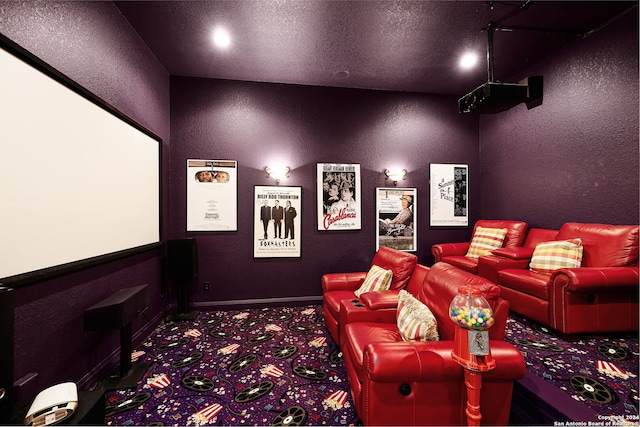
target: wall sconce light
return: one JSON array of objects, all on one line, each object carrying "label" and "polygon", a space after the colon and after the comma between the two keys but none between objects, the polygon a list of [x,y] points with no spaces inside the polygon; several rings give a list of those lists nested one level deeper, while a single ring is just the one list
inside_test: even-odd
[{"label": "wall sconce light", "polygon": [[398,181],[404,179],[404,177],[407,173],[408,172],[404,169],[400,170],[394,169],[385,169],[384,172],[387,178],[393,181],[394,185],[398,185],[397,184]]},{"label": "wall sconce light", "polygon": [[267,176],[273,178],[276,182],[276,184],[279,184],[280,180],[284,178],[288,178],[290,170],[290,168],[288,167],[274,167],[272,168],[268,166],[264,169],[267,175]]}]

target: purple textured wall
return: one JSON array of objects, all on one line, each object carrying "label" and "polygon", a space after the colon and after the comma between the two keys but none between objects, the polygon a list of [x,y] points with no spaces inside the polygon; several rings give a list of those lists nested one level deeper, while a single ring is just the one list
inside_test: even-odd
[{"label": "purple textured wall", "polygon": [[[545,76],[545,104],[529,111],[522,105],[496,116],[458,115],[455,97],[182,78],[170,78],[110,2],[0,2],[0,31],[163,138],[164,238],[194,236],[198,238],[200,263],[198,283],[207,280],[213,285],[208,293],[196,286],[192,300],[204,307],[222,301],[280,298],[312,298],[320,295],[320,276],[327,272],[367,269],[374,251],[374,187],[388,186],[381,170],[397,164],[410,172],[400,186],[418,187],[419,261],[431,264],[430,246],[437,242],[468,240],[470,229],[428,228],[428,163],[467,163],[470,167],[470,218],[518,218],[541,227],[557,227],[566,221],[638,223],[638,68],[637,21],[633,16],[569,47],[516,77],[539,73]],[[155,252],[136,256],[16,290],[16,379],[34,371],[40,375],[28,384],[28,393],[63,380],[89,381],[106,358],[117,350],[117,333],[83,333],[82,310],[120,288],[149,282],[152,296],[161,293],[161,255]],[[252,259],[252,198],[254,185],[273,185],[261,169],[278,159],[292,167],[290,178],[281,184],[303,187],[302,257],[298,259]],[[239,231],[230,233],[186,233],[185,158],[230,159],[239,160]],[[319,162],[361,163],[363,220],[361,231],[326,233],[315,231],[315,165]],[[156,319],[161,311],[161,299],[153,297],[148,316]],[[143,318],[133,326],[144,332]]]},{"label": "purple textured wall", "polygon": [[[169,124],[169,77],[111,2],[43,2],[1,2],[0,7],[0,32],[163,138],[165,160],[168,152]],[[15,361],[14,378],[18,380],[31,373],[39,374],[19,391],[19,398],[27,398],[43,388],[61,381],[76,381],[81,386],[92,385],[102,362],[108,358],[117,359],[118,331],[103,333],[83,331],[82,316],[84,310],[119,289],[147,283],[150,287],[151,302],[147,317],[134,322],[134,332],[148,333],[148,319],[158,318],[162,312],[161,293],[161,251],[149,252],[15,290]]]},{"label": "purple textured wall", "polygon": [[535,66],[527,69],[513,81],[526,76],[542,74],[544,78],[544,100],[541,106],[528,110],[524,104],[498,115],[483,115],[480,121],[480,133],[483,217],[520,218],[537,227],[556,228],[569,221],[618,224],[638,224],[639,198],[638,34],[637,13],[629,13],[626,17],[585,39],[578,40]]},{"label": "purple textured wall", "polygon": [[[422,262],[431,263],[430,247],[435,243],[464,237],[467,230],[430,229],[428,223],[429,163],[465,163],[470,165],[471,214],[478,217],[480,203],[477,142],[478,117],[457,113],[457,98],[430,95],[171,77],[171,130],[172,150],[171,169],[172,237],[186,236],[186,197],[185,166],[187,158],[231,159],[239,162],[239,185],[238,192],[239,220],[237,233],[188,233],[197,238],[200,264],[198,282],[209,281],[212,286],[210,292],[203,292],[200,286],[194,286],[193,301],[201,303],[255,299],[321,296],[320,278],[322,274],[330,272],[367,270],[375,250],[375,187],[393,186],[383,175],[383,169],[396,165],[406,168],[409,174],[397,186],[418,188],[419,241],[417,254]],[[263,172],[264,167],[275,162],[288,165],[292,168],[289,179],[283,180],[281,185],[301,186],[303,191],[302,258],[253,259],[253,185],[276,185]],[[316,222],[316,163],[360,163],[362,175],[362,230],[347,232],[318,232]]]}]

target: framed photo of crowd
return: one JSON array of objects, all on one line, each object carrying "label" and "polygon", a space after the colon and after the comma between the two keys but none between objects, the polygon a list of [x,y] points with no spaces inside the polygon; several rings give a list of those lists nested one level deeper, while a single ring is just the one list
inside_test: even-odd
[{"label": "framed photo of crowd", "polygon": [[418,228],[417,201],[417,188],[393,188],[376,188],[376,251],[382,246],[404,251],[417,251],[417,232]]},{"label": "framed photo of crowd", "polygon": [[254,258],[295,257],[301,257],[301,225],[302,187],[286,186],[254,186]]},{"label": "framed photo of crowd", "polygon": [[347,164],[317,163],[317,225],[319,231],[352,230],[361,230],[361,207],[360,164]]},{"label": "framed photo of crowd", "polygon": [[460,164],[430,164],[430,226],[468,226],[468,188],[469,184],[468,179],[468,165]]},{"label": "framed photo of crowd", "polygon": [[187,193],[187,231],[237,231],[237,161],[229,160],[217,160],[187,159],[186,171]]}]

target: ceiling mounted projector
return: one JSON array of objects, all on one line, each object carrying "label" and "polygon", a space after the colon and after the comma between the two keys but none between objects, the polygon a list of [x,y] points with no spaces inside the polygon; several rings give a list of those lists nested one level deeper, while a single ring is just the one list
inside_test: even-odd
[{"label": "ceiling mounted projector", "polygon": [[507,110],[520,103],[532,101],[538,99],[542,96],[543,82],[543,76],[531,76],[517,83],[486,82],[458,100],[459,113],[464,113],[474,112],[483,113],[498,113]]},{"label": "ceiling mounted projector", "polygon": [[459,113],[466,113],[472,112],[485,113],[498,113],[509,109],[518,104],[542,99],[543,89],[543,76],[532,76],[524,79],[517,83],[507,83],[497,82],[494,80],[493,63],[493,36],[495,25],[491,22],[487,27],[488,40],[487,51],[488,81],[462,97],[458,101]]}]

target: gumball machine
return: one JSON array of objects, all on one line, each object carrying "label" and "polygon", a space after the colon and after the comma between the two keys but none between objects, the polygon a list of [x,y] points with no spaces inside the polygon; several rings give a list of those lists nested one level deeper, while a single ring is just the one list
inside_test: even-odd
[{"label": "gumball machine", "polygon": [[490,305],[482,295],[482,291],[476,287],[468,286],[459,287],[458,293],[451,303],[449,313],[450,318],[457,326],[454,337],[454,348],[451,355],[464,369],[465,385],[467,389],[467,406],[466,411],[468,426],[479,426],[481,418],[480,405],[480,393],[482,385],[482,373],[492,370],[496,364],[490,353],[488,329],[492,326],[495,320]]}]

